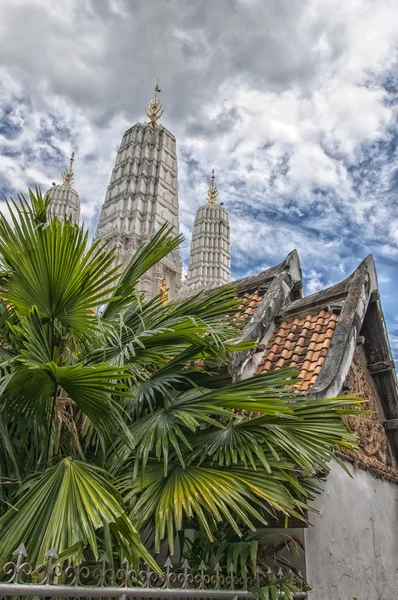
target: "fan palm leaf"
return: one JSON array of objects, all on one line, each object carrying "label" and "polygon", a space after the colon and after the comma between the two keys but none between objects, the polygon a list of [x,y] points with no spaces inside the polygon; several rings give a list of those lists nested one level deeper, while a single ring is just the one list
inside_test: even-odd
[{"label": "fan palm leaf", "polygon": [[31,562],[43,563],[46,552],[52,547],[56,548],[61,559],[66,554],[70,561],[78,564],[82,559],[82,551],[87,545],[98,560],[98,544],[96,531],[108,524],[123,554],[136,564],[139,558],[144,558],[156,571],[157,565],[142,545],[137,532],[125,513],[122,500],[105,472],[87,464],[66,458],[57,465],[28,481],[19,489],[20,500],[0,518],[1,543],[0,560],[2,565],[19,543],[23,541],[28,549]]},{"label": "fan palm leaf", "polygon": [[[96,557],[105,536],[108,552],[133,559],[139,556],[151,563],[151,558],[139,540],[138,531],[147,526],[153,534],[157,551],[165,538],[173,551],[175,535],[189,519],[196,519],[211,540],[213,524],[223,519],[238,535],[243,528],[253,528],[279,513],[301,518],[320,486],[311,477],[320,468],[327,470],[334,443],[351,449],[356,442],[342,421],[346,403],[357,404],[353,399],[306,400],[295,391],[295,370],[280,371],[232,383],[229,367],[232,352],[254,347],[254,342],[239,342],[238,301],[231,287],[163,305],[159,298],[146,299],[139,290],[141,277],[181,243],[164,226],[149,243],[139,248],[122,275],[114,263],[114,254],[97,242],[87,249],[88,233],[84,229],[48,216],[49,200],[38,193],[9,202],[10,221],[0,214],[0,420],[1,445],[0,476],[12,482],[1,486],[0,558],[6,558],[20,542],[26,542],[31,557],[41,560],[52,544],[66,561],[79,561],[86,547]],[[19,479],[23,483],[16,494]]]},{"label": "fan palm leaf", "polygon": [[[281,511],[285,514],[305,518],[298,512],[304,505],[293,498],[285,484],[286,480],[283,476],[270,476],[265,473],[255,475],[250,471],[243,468],[233,467],[227,470],[208,465],[182,467],[178,463],[170,464],[168,473],[164,478],[162,465],[147,465],[145,472],[132,483],[126,496],[126,500],[139,493],[139,499],[135,502],[130,515],[140,529],[155,517],[155,550],[160,551],[160,541],[167,536],[170,552],[174,553],[174,542],[176,531],[182,528],[183,516],[191,517],[196,516],[211,540],[212,536],[210,524],[225,519],[238,534],[240,532],[237,520],[241,519],[245,526],[254,530],[256,526],[267,523],[263,512]],[[288,469],[289,465],[285,463],[284,467]]]}]

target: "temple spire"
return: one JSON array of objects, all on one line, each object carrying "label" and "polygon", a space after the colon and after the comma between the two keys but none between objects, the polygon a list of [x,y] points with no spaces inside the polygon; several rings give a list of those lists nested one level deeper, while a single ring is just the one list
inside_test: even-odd
[{"label": "temple spire", "polygon": [[158,79],[154,90],[155,92],[154,98],[150,100],[145,110],[146,113],[152,125],[156,126],[158,121],[163,114],[164,110],[160,102],[158,95],[161,91],[158,84]]},{"label": "temple spire", "polygon": [[72,152],[69,163],[69,167],[62,173],[62,184],[57,184],[53,183],[52,187],[47,191],[47,195],[51,200],[48,209],[49,215],[55,216],[61,220],[67,219],[75,224],[79,224],[80,214],[80,201],[78,192],[71,186],[74,182],[73,168],[72,170],[75,154],[76,153]]},{"label": "temple spire", "polygon": [[[137,123],[126,131],[123,135],[100,216],[96,238],[108,244],[108,249],[115,248],[114,266],[120,265],[123,270],[129,265],[133,256],[142,245],[148,243],[165,223],[173,228],[173,235],[178,235],[179,231],[178,177],[176,143],[174,135],[167,129],[157,123],[163,111],[159,98],[160,88],[157,82],[153,97],[147,108],[147,114],[150,119],[149,123]],[[171,301],[177,298],[180,290],[182,264],[178,248],[163,258],[140,278],[139,289],[149,298],[158,297],[163,278],[166,277],[163,287],[164,292],[168,290],[168,297]]]},{"label": "temple spire", "polygon": [[230,263],[230,240],[229,217],[227,212],[222,203],[217,203],[218,192],[215,186],[215,175],[213,170],[206,203],[198,208],[194,223],[187,277],[182,294],[185,296],[202,290],[209,289],[228,284],[231,276]]},{"label": "temple spire", "polygon": [[73,174],[73,168],[72,170],[75,154],[73,151],[70,158],[69,167],[62,173],[63,185],[70,187],[74,181]]},{"label": "temple spire", "polygon": [[217,188],[215,186],[215,172],[213,168],[212,172],[211,185],[209,188],[207,198],[208,202],[212,204],[216,203],[218,194]]}]

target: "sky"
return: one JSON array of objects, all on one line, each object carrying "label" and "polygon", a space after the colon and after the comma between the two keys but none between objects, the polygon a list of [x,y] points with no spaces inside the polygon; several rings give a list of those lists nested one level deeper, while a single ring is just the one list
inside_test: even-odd
[{"label": "sky", "polygon": [[35,185],[46,191],[53,181],[59,182],[72,150],[76,151],[74,186],[80,194],[83,220],[94,234],[117,151],[124,131],[135,123],[146,119],[144,109],[159,78],[164,114],[160,122],[177,137],[179,177],[180,226],[185,238],[181,253],[187,265],[191,231],[196,209],[204,203],[213,167],[220,198],[230,215],[231,229],[232,273],[234,279],[263,270],[280,262],[295,247],[300,257],[307,295],[346,278],[370,252],[376,261],[381,297],[393,349],[398,359],[398,78],[398,24],[396,0],[147,0],[0,0],[0,210],[4,210],[4,199]]}]

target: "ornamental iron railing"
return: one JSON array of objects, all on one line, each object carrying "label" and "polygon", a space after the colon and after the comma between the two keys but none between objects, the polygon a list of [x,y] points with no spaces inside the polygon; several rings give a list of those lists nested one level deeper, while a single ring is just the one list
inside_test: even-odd
[{"label": "ornamental iron railing", "polygon": [[[125,558],[119,568],[112,566],[105,552],[97,562],[71,566],[60,563],[56,550],[52,547],[45,555],[46,563],[34,566],[28,562],[26,548],[22,543],[13,554],[14,559],[3,566],[0,581],[0,597],[36,596],[47,597],[93,598],[119,598],[123,600],[128,597],[148,598],[252,598],[251,587],[259,588],[269,583],[270,577],[278,579],[287,575],[280,568],[276,577],[269,568],[266,573],[258,567],[252,576],[246,569],[243,575],[236,572],[233,565],[223,569],[218,563],[212,568],[208,568],[202,560],[197,570],[192,570],[186,559],[180,567],[173,565],[169,557],[164,564],[162,577],[143,562],[139,570],[132,568]],[[295,600],[307,598],[307,593],[303,591],[292,595]],[[301,574],[297,581],[300,588]]]}]

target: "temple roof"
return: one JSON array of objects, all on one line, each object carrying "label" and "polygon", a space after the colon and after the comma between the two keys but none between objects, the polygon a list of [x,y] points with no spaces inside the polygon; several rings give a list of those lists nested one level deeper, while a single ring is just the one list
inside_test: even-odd
[{"label": "temple roof", "polygon": [[357,346],[363,346],[366,368],[370,374],[381,402],[382,420],[394,455],[398,458],[398,403],[397,380],[378,290],[377,278],[373,257],[369,255],[350,276],[342,282],[303,298],[300,265],[297,252],[293,251],[281,264],[259,274],[242,279],[233,283],[242,300],[238,316],[246,323],[241,335],[241,339],[256,339],[258,343],[256,349],[234,353],[231,363],[233,378],[238,379],[290,366],[296,366],[299,371],[300,389],[311,397],[333,397],[343,393]]}]

